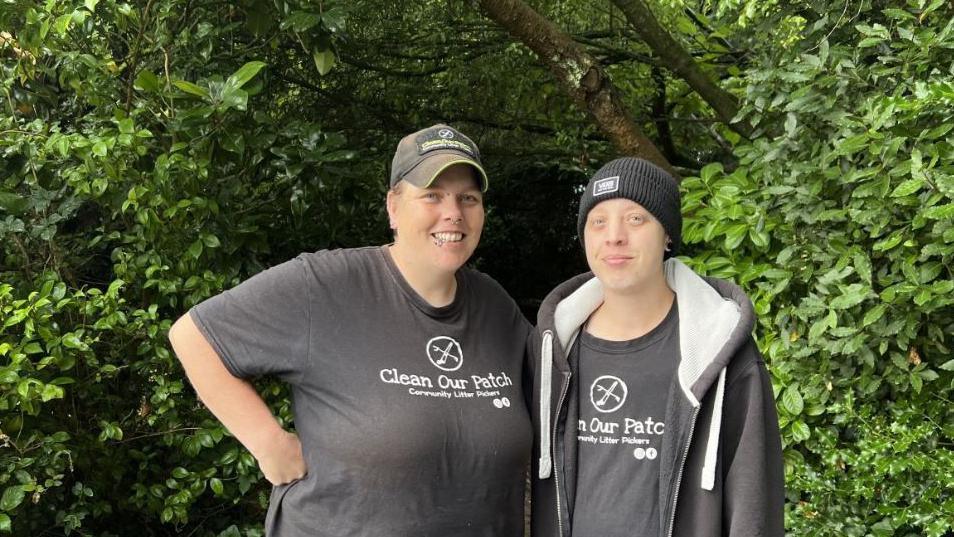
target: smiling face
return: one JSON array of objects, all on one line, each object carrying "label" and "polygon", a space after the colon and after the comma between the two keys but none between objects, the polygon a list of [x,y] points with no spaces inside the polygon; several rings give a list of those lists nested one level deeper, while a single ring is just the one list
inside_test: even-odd
[{"label": "smiling face", "polygon": [[666,285],[663,270],[663,261],[668,238],[661,224],[640,204],[624,198],[616,198],[599,203],[588,213],[584,226],[584,243],[587,261],[590,268],[601,282],[606,293],[631,294],[645,291],[657,285]]},{"label": "smiling face", "polygon": [[399,189],[390,191],[387,198],[387,207],[392,229],[397,231],[393,250],[408,264],[420,269],[432,270],[440,273],[453,274],[469,259],[478,244],[484,221],[483,199],[475,175],[475,170],[466,164],[458,164],[445,169],[428,188],[420,188],[405,182],[400,183]]}]

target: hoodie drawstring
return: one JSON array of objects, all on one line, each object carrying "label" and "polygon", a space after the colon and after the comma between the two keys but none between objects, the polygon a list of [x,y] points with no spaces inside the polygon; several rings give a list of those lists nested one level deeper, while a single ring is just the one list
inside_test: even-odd
[{"label": "hoodie drawstring", "polygon": [[727,368],[723,368],[720,373],[718,381],[712,416],[710,423],[701,482],[701,487],[706,490],[711,491],[714,487],[718,448],[721,429],[726,373]]},{"label": "hoodie drawstring", "polygon": [[540,454],[538,471],[540,479],[546,479],[550,477],[552,470],[551,439],[550,431],[551,423],[551,409],[552,369],[553,359],[552,344],[553,332],[548,330],[544,332],[541,347],[540,377],[541,381],[539,401],[539,413],[540,425],[539,429],[540,445]]}]

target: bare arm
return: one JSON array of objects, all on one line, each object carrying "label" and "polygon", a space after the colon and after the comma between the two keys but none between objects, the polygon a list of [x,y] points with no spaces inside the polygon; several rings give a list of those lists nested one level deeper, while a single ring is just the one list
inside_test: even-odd
[{"label": "bare arm", "polygon": [[307,473],[298,436],[283,429],[250,383],[232,375],[187,313],[177,320],[168,333],[175,352],[200,399],[219,420],[256,459],[265,477],[273,484],[283,484],[303,477]]}]

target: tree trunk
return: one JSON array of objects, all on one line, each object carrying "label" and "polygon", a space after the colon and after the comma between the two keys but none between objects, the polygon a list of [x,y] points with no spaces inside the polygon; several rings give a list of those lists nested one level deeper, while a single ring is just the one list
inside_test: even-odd
[{"label": "tree trunk", "polygon": [[684,80],[712,107],[716,114],[728,127],[748,138],[751,128],[742,122],[731,123],[738,110],[738,103],[734,96],[717,85],[700,67],[691,56],[660,24],[643,0],[612,0],[615,5],[621,9],[627,19],[641,38],[663,62],[666,66]]},{"label": "tree trunk", "polygon": [[622,153],[648,160],[664,168],[678,178],[678,174],[658,149],[640,130],[619,97],[611,81],[595,59],[590,56],[575,42],[554,25],[520,0],[477,0],[485,13],[533,51],[547,67],[567,93],[585,110],[593,117],[596,123],[609,139]]}]

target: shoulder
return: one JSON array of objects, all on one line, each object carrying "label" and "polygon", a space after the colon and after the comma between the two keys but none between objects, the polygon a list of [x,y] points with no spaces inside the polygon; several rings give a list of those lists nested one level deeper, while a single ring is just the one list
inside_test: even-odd
[{"label": "shoulder", "polygon": [[494,279],[490,276],[478,270],[468,267],[461,267],[460,273],[470,290],[470,294],[482,300],[498,301],[512,305],[516,309],[516,304],[504,288]]},{"label": "shoulder", "polygon": [[493,278],[487,274],[471,267],[464,266],[460,269],[460,273],[469,283],[482,290],[486,290],[505,295],[507,294],[503,287]]},{"label": "shoulder", "polygon": [[[468,267],[460,268],[460,274],[468,289],[467,294],[471,300],[480,305],[481,310],[493,312],[495,316],[510,319],[517,318],[521,324],[529,328],[530,324],[525,318],[516,303],[506,290],[492,277],[478,270]],[[510,316],[500,315],[505,312],[509,312]]]},{"label": "shoulder", "polygon": [[727,369],[726,376],[726,381],[727,387],[740,382],[744,382],[748,380],[757,380],[763,373],[767,374],[766,366],[763,358],[757,347],[754,339],[750,336],[740,345],[732,359]]},{"label": "shoulder", "polygon": [[287,263],[294,263],[316,280],[325,281],[333,280],[337,277],[345,277],[352,278],[357,274],[375,270],[381,256],[380,247],[376,246],[326,250],[303,253]]}]

